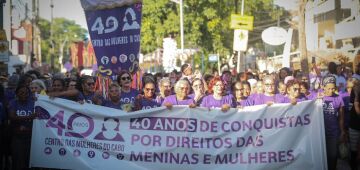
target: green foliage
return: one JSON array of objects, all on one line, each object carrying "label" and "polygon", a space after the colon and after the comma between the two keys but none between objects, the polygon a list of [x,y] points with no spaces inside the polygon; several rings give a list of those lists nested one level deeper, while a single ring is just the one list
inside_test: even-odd
[{"label": "green foliage", "polygon": [[51,22],[47,20],[43,19],[39,19],[39,26],[41,34],[42,44],[41,42],[42,56],[43,61],[41,62],[51,63],[51,61],[52,53],[51,55],[52,41],[54,44],[54,51],[53,56],[56,62],[58,59],[61,45],[64,44],[64,48],[62,49],[67,49],[70,47],[70,43],[84,40],[86,38],[87,34],[87,30],[83,28],[79,25],[75,23],[75,21],[70,20],[63,18],[55,18],[53,21],[52,28],[53,32],[53,36],[51,38]]},{"label": "green foliage", "polygon": [[[209,53],[216,53],[225,56],[232,53],[233,37],[233,30],[229,28],[230,17],[235,11],[236,2],[238,2],[238,10],[240,13],[241,5],[241,1],[237,0],[183,0],[184,5],[183,9],[184,15],[184,22],[185,48],[196,48],[201,50],[205,57],[206,62]],[[147,0],[143,2],[143,11],[141,37],[141,52],[146,54],[152,52],[158,48],[162,47],[162,40],[166,37],[173,36],[177,41],[179,49],[180,41],[179,5],[169,0]],[[264,47],[261,40],[261,32],[266,28],[262,25],[276,25],[276,19],[285,15],[284,10],[275,7],[272,0],[245,0],[245,6],[244,15],[254,15],[255,21],[255,30],[249,33],[249,46],[260,47]],[[195,60],[195,64],[201,65],[201,57],[197,56]],[[212,65],[205,62],[208,68]]]}]

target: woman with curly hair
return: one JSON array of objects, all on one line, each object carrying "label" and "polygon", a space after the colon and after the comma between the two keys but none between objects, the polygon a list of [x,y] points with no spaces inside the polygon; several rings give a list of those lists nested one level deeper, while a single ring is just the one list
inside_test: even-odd
[{"label": "woman with curly hair", "polygon": [[214,108],[220,108],[224,111],[226,111],[230,109],[236,107],[236,104],[234,103],[231,95],[225,95],[226,91],[224,84],[224,83],[220,77],[215,77],[210,81],[209,86],[209,90],[208,88],[209,95],[203,98],[202,102],[200,105],[201,107]]}]

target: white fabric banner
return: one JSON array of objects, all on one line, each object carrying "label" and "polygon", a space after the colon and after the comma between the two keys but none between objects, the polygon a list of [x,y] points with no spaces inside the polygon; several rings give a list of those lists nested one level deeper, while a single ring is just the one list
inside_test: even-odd
[{"label": "white fabric banner", "polygon": [[254,106],[241,109],[232,109],[225,113],[218,109],[212,109],[198,108],[192,109],[187,106],[176,106],[169,110],[164,107],[129,113],[109,108],[87,104],[82,105],[78,103],[61,99],[50,100],[44,96],[40,96],[36,104],[36,112],[40,114],[40,118],[34,121],[33,129],[30,167],[42,167],[68,169],[150,169],[158,170],[165,169],[228,169],[290,169],[323,170],[327,169],[322,104],[316,101],[308,101],[300,103],[294,106],[290,104],[278,104],[271,106]]}]

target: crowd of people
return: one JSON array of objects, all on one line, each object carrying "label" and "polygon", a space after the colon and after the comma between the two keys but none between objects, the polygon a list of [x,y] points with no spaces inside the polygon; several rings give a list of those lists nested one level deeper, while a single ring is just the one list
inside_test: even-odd
[{"label": "crowd of people", "polygon": [[[108,84],[107,92],[99,91],[95,87],[97,80],[94,76],[68,75],[43,75],[36,71],[32,70],[20,75],[15,75],[1,78],[0,93],[1,156],[0,163],[0,169],[22,169],[28,167],[31,143],[32,121],[37,118],[33,108],[38,95],[47,95],[50,99],[59,98],[75,101],[80,104],[87,103],[118,109],[129,112],[164,106],[170,109],[175,105],[185,105],[191,108],[199,107],[218,108],[225,112],[232,108],[242,109],[249,106],[266,104],[270,106],[275,103],[290,103],[294,105],[305,100],[322,100],[325,128],[326,147],[329,169],[336,169],[338,158],[347,157],[350,165],[353,170],[357,169],[360,159],[360,66],[358,65],[354,74],[351,70],[345,70],[343,66],[330,62],[326,72],[322,72],[314,66],[309,74],[305,75],[300,71],[295,71],[288,68],[282,68],[278,72],[270,73],[266,71],[257,73],[249,71],[235,74],[228,70],[224,70],[221,74],[216,73],[203,75],[197,70],[193,72],[191,65],[187,64],[182,65],[180,72],[174,71],[170,73],[143,74],[140,89],[132,88],[133,75],[124,70],[118,74],[117,80]],[[351,153],[348,158],[342,146],[346,147],[349,143]]]}]

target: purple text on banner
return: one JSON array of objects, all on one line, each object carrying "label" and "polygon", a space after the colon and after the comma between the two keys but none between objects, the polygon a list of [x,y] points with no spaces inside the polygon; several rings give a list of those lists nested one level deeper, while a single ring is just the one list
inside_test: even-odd
[{"label": "purple text on banner", "polygon": [[98,69],[101,74],[105,76],[110,76],[114,81],[118,73],[123,70],[133,73],[137,71],[139,66],[140,33],[141,24],[142,6],[141,2],[133,5],[110,9],[91,11],[85,11],[88,26],[92,44],[94,48],[98,65]]}]

